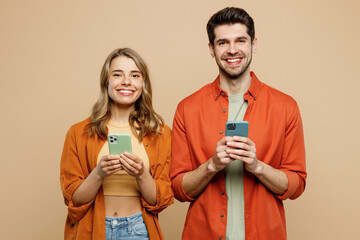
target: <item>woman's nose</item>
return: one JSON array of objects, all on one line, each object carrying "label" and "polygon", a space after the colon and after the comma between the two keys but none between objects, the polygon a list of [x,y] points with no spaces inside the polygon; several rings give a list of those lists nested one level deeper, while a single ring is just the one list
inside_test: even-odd
[{"label": "woman's nose", "polygon": [[126,85],[130,85],[131,82],[129,77],[128,76],[124,76],[122,79],[121,84]]}]

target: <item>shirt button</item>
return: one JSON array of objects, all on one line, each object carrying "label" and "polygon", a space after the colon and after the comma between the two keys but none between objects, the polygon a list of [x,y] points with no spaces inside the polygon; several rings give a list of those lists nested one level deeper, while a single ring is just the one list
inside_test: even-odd
[{"label": "shirt button", "polygon": [[225,96],[225,92],[222,92],[222,95]]},{"label": "shirt button", "polygon": [[220,134],[223,134],[223,131],[220,131]]},{"label": "shirt button", "polygon": [[147,148],[149,144],[147,143],[145,145]]},{"label": "shirt button", "polygon": [[61,182],[65,180],[63,179],[62,177],[60,180]]},{"label": "shirt button", "polygon": [[156,168],[155,167],[155,165],[152,165],[152,169]]},{"label": "shirt button", "polygon": [[219,237],[219,240],[222,240],[222,237]]},{"label": "shirt button", "polygon": [[222,190],[221,195],[224,195],[224,192]]},{"label": "shirt button", "polygon": [[218,98],[218,95],[216,95],[216,98]]},{"label": "shirt button", "polygon": [[221,214],[221,217],[224,217],[224,214]]},{"label": "shirt button", "polygon": [[222,112],[225,113],[226,111],[226,109],[223,109]]}]

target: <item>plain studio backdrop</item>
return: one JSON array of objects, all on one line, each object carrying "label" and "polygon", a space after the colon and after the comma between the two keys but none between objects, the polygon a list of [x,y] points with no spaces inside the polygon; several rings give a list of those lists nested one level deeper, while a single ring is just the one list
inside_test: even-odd
[{"label": "plain studio backdrop", "polygon": [[[113,49],[120,47],[130,47],[139,52],[149,65],[153,87],[153,100],[155,108],[170,127],[177,104],[185,97],[216,78],[218,71],[215,61],[210,57],[207,44],[206,23],[212,14],[227,6],[243,7],[254,18],[258,45],[251,67],[260,80],[294,97],[298,103],[302,114],[305,135],[308,177],[306,190],[298,200],[285,200],[288,239],[360,239],[359,224],[360,209],[359,204],[359,125],[360,121],[359,104],[359,42],[360,4],[354,0],[333,1],[327,0],[279,1],[208,0],[98,1],[0,0],[0,69],[1,77],[0,100],[1,108],[0,129],[2,159],[0,177],[1,190],[0,221],[1,239],[63,239],[63,230],[67,211],[60,191],[59,170],[60,157],[66,132],[71,125],[86,118],[99,93],[99,75],[104,60]],[[180,239],[188,203],[177,202],[160,214],[160,221],[165,238],[171,240]]]}]

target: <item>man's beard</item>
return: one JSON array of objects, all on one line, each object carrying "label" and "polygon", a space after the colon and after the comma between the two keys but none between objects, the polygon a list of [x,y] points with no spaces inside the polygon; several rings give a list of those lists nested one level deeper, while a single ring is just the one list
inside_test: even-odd
[{"label": "man's beard", "polygon": [[226,75],[229,79],[236,79],[238,78],[247,70],[251,63],[252,59],[252,55],[250,55],[250,59],[248,63],[242,67],[238,73],[232,73],[230,72],[221,65],[222,64],[217,63],[218,66],[220,71]]}]

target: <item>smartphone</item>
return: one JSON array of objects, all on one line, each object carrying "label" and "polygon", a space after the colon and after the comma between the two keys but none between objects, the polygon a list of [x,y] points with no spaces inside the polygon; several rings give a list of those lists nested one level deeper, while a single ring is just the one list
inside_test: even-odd
[{"label": "smartphone", "polygon": [[248,137],[248,131],[249,123],[246,121],[230,121],[226,123],[225,137],[226,136],[237,136]]},{"label": "smartphone", "polygon": [[123,153],[123,152],[127,152],[132,153],[132,149],[131,138],[130,134],[126,133],[112,133],[108,135],[109,154],[119,155]]}]

